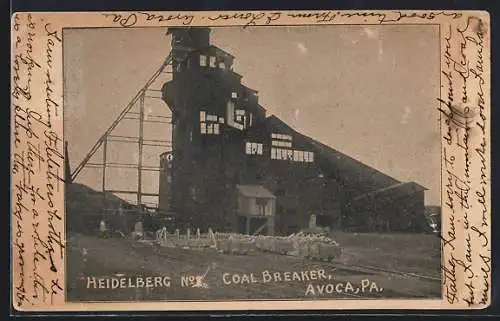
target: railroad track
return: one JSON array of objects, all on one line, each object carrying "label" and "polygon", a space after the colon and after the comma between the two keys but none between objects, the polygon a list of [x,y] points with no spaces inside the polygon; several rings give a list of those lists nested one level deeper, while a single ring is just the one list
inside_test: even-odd
[{"label": "railroad track", "polygon": [[374,266],[362,265],[354,265],[350,264],[348,265],[344,263],[337,261],[331,261],[336,267],[344,269],[362,273],[385,274],[390,275],[394,275],[405,278],[415,278],[428,281],[435,282],[441,282],[441,278],[437,276],[433,276],[418,274],[417,273],[392,270]]}]

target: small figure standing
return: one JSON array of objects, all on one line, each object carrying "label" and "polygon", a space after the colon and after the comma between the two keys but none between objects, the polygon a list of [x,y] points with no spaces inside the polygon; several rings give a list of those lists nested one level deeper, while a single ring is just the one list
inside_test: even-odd
[{"label": "small figure standing", "polygon": [[101,220],[99,224],[99,233],[100,237],[102,237],[107,238],[108,234],[106,223],[104,220]]},{"label": "small figure standing", "polygon": [[134,230],[132,233],[133,238],[136,239],[143,239],[144,237],[143,223],[142,220],[139,220],[135,223]]}]

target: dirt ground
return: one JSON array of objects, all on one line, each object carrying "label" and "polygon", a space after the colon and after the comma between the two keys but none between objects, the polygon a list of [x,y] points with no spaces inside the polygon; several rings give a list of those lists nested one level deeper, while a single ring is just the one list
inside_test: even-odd
[{"label": "dirt ground", "polygon": [[[384,272],[363,271],[348,266],[370,266],[375,268],[408,272],[438,278],[440,269],[439,238],[431,235],[389,235],[338,233],[333,237],[342,245],[343,253],[339,263],[311,261],[303,258],[256,252],[241,256],[218,253],[214,249],[198,250],[187,250],[176,248],[160,248],[136,241],[116,238],[105,239],[93,236],[73,235],[67,241],[67,293],[69,301],[180,300],[220,300],[297,299],[306,300],[352,298],[438,298],[442,292],[439,280],[425,279],[407,275]],[[134,279],[148,277],[169,277],[168,286],[124,288],[100,288],[92,285],[100,278],[121,277]],[[193,288],[189,276],[203,275],[207,288]]]},{"label": "dirt ground", "polygon": [[352,233],[334,232],[333,238],[340,243],[343,249],[342,262],[348,264],[355,264],[380,267],[384,269],[415,273],[439,278],[441,271],[441,263],[440,265],[441,252],[440,248],[441,244],[439,237],[429,234],[404,234],[394,233],[390,234],[360,233]]}]

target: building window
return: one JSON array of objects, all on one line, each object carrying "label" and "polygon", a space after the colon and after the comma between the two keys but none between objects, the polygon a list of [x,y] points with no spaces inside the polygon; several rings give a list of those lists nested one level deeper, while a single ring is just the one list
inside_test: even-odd
[{"label": "building window", "polygon": [[219,62],[219,68],[222,69],[226,69],[226,66],[224,62]]},{"label": "building window", "polygon": [[271,159],[273,159],[280,160],[281,158],[281,150],[277,148],[271,148]]},{"label": "building window", "polygon": [[234,107],[234,102],[228,99],[226,106],[226,108],[227,124],[230,126],[234,126],[234,115],[235,111]]},{"label": "building window", "polygon": [[313,162],[314,157],[312,152],[305,151],[304,154],[304,162]]},{"label": "building window", "polygon": [[282,149],[281,150],[281,154],[282,160],[289,160],[288,155],[289,155],[288,150]]},{"label": "building window", "polygon": [[235,109],[235,105],[234,102],[229,99],[227,103],[227,124],[230,126],[239,130],[243,130],[245,127],[245,115],[246,111],[242,109]]},{"label": "building window", "polygon": [[205,67],[207,66],[207,56],[205,55],[200,55],[200,66]]},{"label": "building window", "polygon": [[214,56],[210,56],[210,67],[215,68],[216,66],[216,57]]},{"label": "building window", "polygon": [[211,134],[218,135],[219,133],[219,125],[218,123],[214,123],[212,124],[208,124],[207,127],[207,134]]},{"label": "building window", "polygon": [[276,133],[272,133],[271,135],[272,139],[285,140],[292,141],[292,136],[290,135]]},{"label": "building window", "polygon": [[246,142],[246,154],[249,155],[262,155],[263,153],[263,144],[261,143],[250,142]]},{"label": "building window", "polygon": [[218,116],[216,115],[207,114],[205,111],[200,111],[200,133],[203,134],[212,134],[217,135],[220,133],[220,129],[219,124],[220,120]]},{"label": "building window", "polygon": [[212,121],[217,122],[218,120],[218,116],[214,115],[207,114],[209,115],[206,116],[206,120],[208,121]]},{"label": "building window", "polygon": [[293,161],[295,158],[294,151],[290,148],[292,148],[292,136],[284,134],[276,133],[272,133],[271,136],[272,140],[271,145],[274,146],[275,152],[275,157],[272,152],[271,157],[272,159],[285,160]]},{"label": "building window", "polygon": [[219,122],[220,124],[224,124],[224,118],[223,117],[219,117]]},{"label": "building window", "polygon": [[245,151],[247,155],[248,155],[252,154],[252,143],[247,142],[245,146],[246,147]]},{"label": "building window", "polygon": [[294,161],[298,162],[302,162],[303,160],[303,156],[304,152],[303,151],[295,150],[294,153]]},{"label": "building window", "polygon": [[306,162],[310,163],[314,162],[314,152],[304,151],[295,150],[293,160],[297,162]]},{"label": "building window", "polygon": [[247,111],[240,109],[236,109],[235,112],[235,121],[241,124],[239,124],[235,127],[243,129],[245,126],[245,112]]},{"label": "building window", "polygon": [[252,121],[253,115],[250,113],[246,113],[246,115],[244,117],[243,122],[245,127],[251,127],[252,125]]},{"label": "building window", "polygon": [[288,159],[289,151],[285,149],[276,148],[272,148],[271,151],[271,159],[283,160],[287,160]]},{"label": "building window", "polygon": [[297,162],[306,162],[310,163],[314,162],[314,152],[295,150],[289,149],[277,148],[273,147],[272,149],[271,147],[271,159],[281,160],[285,160]]},{"label": "building window", "polygon": [[231,94],[231,98],[235,98],[233,99],[238,98],[238,96],[237,92],[233,91]]},{"label": "building window", "polygon": [[273,140],[272,143],[273,146],[282,147],[286,147],[290,148],[292,147],[292,143],[287,141],[281,141]]}]

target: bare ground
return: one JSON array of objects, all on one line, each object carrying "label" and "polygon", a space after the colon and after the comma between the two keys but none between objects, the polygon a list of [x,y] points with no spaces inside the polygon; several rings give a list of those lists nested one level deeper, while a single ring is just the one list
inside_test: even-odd
[{"label": "bare ground", "polygon": [[[439,238],[431,235],[389,235],[338,233],[334,237],[341,245],[344,251],[341,260],[341,264],[312,261],[302,258],[257,252],[242,256],[223,254],[211,249],[200,251],[171,248],[156,248],[147,244],[118,238],[105,239],[92,236],[74,235],[69,238],[67,256],[67,289],[68,299],[72,301],[176,300],[202,300],[309,299],[396,298],[400,299],[423,298],[439,298],[441,291],[440,280],[423,279],[406,275],[390,273],[384,270],[394,270],[439,278],[440,263],[439,250]],[[121,272],[125,277],[148,276],[171,276],[171,287],[111,289],[87,288],[87,277],[98,277],[113,276]],[[262,272],[300,272],[309,270],[324,270],[328,280],[285,281],[275,280],[263,283]],[[205,278],[208,288],[194,288],[181,285],[181,276],[200,275],[206,272],[208,266],[212,267]],[[253,273],[258,283],[224,285],[223,273],[243,275]],[[373,271],[361,270],[353,267],[362,265],[377,268]],[[321,295],[321,287],[331,283],[328,294],[324,287]],[[316,291],[305,293],[309,285],[313,286]],[[338,291],[330,291],[337,285]],[[352,284],[352,290],[346,283]]]}]

